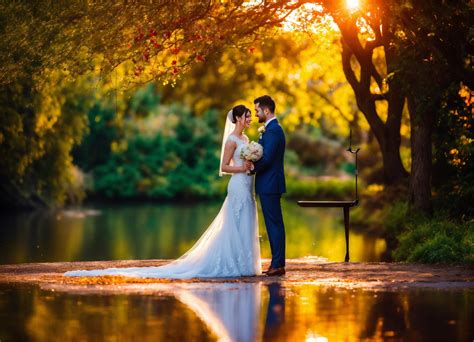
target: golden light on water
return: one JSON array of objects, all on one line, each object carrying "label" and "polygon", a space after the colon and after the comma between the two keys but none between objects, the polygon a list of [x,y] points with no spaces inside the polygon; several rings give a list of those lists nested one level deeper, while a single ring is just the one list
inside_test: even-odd
[{"label": "golden light on water", "polygon": [[307,335],[305,342],[328,342],[328,338],[320,336],[315,336],[312,334]]},{"label": "golden light on water", "polygon": [[[472,291],[443,292],[441,297],[435,289],[413,289],[409,291],[388,292],[380,291],[376,293],[368,289],[341,289],[307,283],[292,285],[236,282],[232,283],[173,282],[165,283],[125,285],[119,292],[106,285],[88,293],[84,286],[70,286],[57,284],[57,291],[35,288],[2,286],[0,293],[0,299],[4,312],[22,312],[2,333],[2,340],[6,333],[6,340],[18,340],[18,331],[28,340],[49,341],[53,330],[58,340],[71,340],[80,335],[85,340],[132,340],[139,336],[141,341],[172,340],[208,340],[233,341],[276,340],[317,342],[340,341],[384,341],[388,338],[414,340],[422,336],[429,340],[470,340],[472,335],[469,312],[474,302]],[[427,306],[438,314],[425,317]]]}]

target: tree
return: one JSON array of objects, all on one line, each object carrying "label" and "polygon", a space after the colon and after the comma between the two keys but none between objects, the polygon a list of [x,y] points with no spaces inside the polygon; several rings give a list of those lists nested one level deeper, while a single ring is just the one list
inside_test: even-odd
[{"label": "tree", "polygon": [[[107,3],[88,3],[73,1],[66,6],[43,1],[0,4],[0,36],[3,42],[0,57],[0,89],[4,94],[13,89],[18,82],[33,75],[34,82],[23,90],[27,93],[35,93],[50,72],[60,70],[72,79],[91,70],[100,72],[104,81],[119,64],[125,66],[121,82],[126,86],[158,79],[167,82],[174,82],[193,65],[204,62],[211,52],[220,51],[226,47],[248,47],[259,37],[271,35],[294,13],[306,8],[308,13],[300,18],[304,26],[321,23],[330,15],[340,29],[343,47],[342,54],[344,72],[354,91],[358,106],[365,116],[381,148],[387,183],[403,182],[407,174],[402,165],[399,152],[401,115],[406,99],[410,114],[412,133],[411,193],[415,208],[430,212],[431,172],[431,135],[436,109],[448,85],[461,80],[472,90],[472,70],[465,61],[472,57],[472,45],[469,38],[470,7],[468,2],[443,2],[442,6],[429,2],[392,2],[368,1],[356,11],[347,8],[344,1],[325,0],[313,2],[302,0],[293,2],[283,1],[251,3],[210,1],[206,2]],[[438,86],[428,90],[427,83],[412,77],[419,73],[425,81],[434,75],[441,77]],[[378,68],[373,59],[381,55],[386,68]]]},{"label": "tree", "polygon": [[[356,22],[361,18],[357,15],[350,15],[346,17],[340,15],[332,14],[335,21],[340,29],[342,38],[342,66],[347,79],[354,91],[358,106],[367,120],[379,144],[383,159],[385,180],[385,184],[394,184],[402,182],[407,178],[408,174],[403,165],[400,155],[400,148],[401,140],[400,129],[405,97],[401,87],[402,81],[398,74],[394,73],[396,53],[390,43],[392,33],[387,27],[384,16],[377,11],[364,13],[364,18],[369,18],[365,25],[374,33],[361,35]],[[382,59],[382,68],[377,69],[375,58]],[[377,48],[383,48],[382,56],[374,53]],[[384,106],[377,106],[377,102],[385,102]],[[355,74],[356,70],[361,73],[358,79]],[[357,65],[352,62],[355,58]]]},{"label": "tree", "polygon": [[[414,2],[410,1],[367,2],[362,9],[352,12],[342,10],[341,2],[323,1],[322,3],[340,28],[343,44],[343,68],[347,78],[354,91],[359,107],[366,117],[380,145],[384,161],[384,171],[390,182],[397,182],[407,174],[402,165],[399,156],[401,115],[405,101],[407,102],[411,127],[411,150],[410,199],[415,209],[427,213],[431,213],[432,135],[433,125],[440,110],[442,99],[453,84],[459,91],[463,83],[473,89],[472,50],[472,34],[469,24],[472,12],[469,2],[455,2],[445,1],[440,4],[427,1]],[[384,52],[386,76],[382,77],[373,62],[374,50],[381,46]],[[376,101],[387,101],[387,120],[383,122],[377,112]],[[357,80],[351,60],[353,56],[357,60],[360,76]],[[364,41],[363,29],[372,33]],[[373,88],[378,90],[375,94]]]},{"label": "tree", "polygon": [[[250,49],[229,49],[210,54],[205,63],[196,65],[185,77],[173,86],[157,83],[164,101],[185,103],[199,116],[209,108],[215,108],[223,114],[220,121],[223,125],[226,111],[237,102],[248,101],[247,105],[253,107],[252,100],[260,94],[269,93],[276,99],[279,119],[284,125],[287,131],[292,131],[303,124],[319,125],[323,118],[331,135],[346,139],[349,133],[348,124],[353,121],[358,110],[350,87],[345,80],[345,76],[340,68],[334,68],[334,63],[340,60],[340,46],[337,32],[329,32],[324,36],[309,37],[304,33],[288,31],[283,31],[255,42]],[[368,130],[367,124],[359,123]]]},{"label": "tree", "polygon": [[66,195],[66,190],[73,180],[72,175],[72,159],[70,155],[71,148],[81,140],[82,135],[86,128],[86,119],[82,112],[87,108],[91,97],[88,89],[81,86],[81,82],[77,82],[72,88],[64,86],[60,73],[52,73],[42,84],[40,89],[33,87],[33,79],[22,79],[3,89],[0,96],[0,156],[1,154],[0,181],[1,203],[3,208],[29,208],[52,206],[63,203]]},{"label": "tree", "polygon": [[[415,209],[428,213],[432,212],[431,196],[432,188],[433,130],[439,119],[440,113],[444,112],[443,103],[448,98],[461,100],[460,92],[463,88],[474,89],[474,72],[472,66],[472,58],[474,47],[472,40],[472,30],[470,26],[472,9],[467,1],[434,3],[427,1],[420,1],[401,6],[394,3],[389,8],[393,17],[392,28],[397,33],[392,42],[398,51],[397,68],[401,77],[404,81],[403,89],[406,94],[410,115],[412,164],[410,182],[410,196]],[[453,106],[452,116],[464,109]],[[465,105],[470,106],[464,101],[457,101]]]},{"label": "tree", "polygon": [[[94,192],[99,196],[117,199],[161,199],[178,198],[187,199],[195,197],[212,197],[216,195],[213,190],[211,184],[218,176],[219,161],[216,146],[219,146],[215,111],[207,111],[202,118],[193,117],[187,109],[180,105],[167,106],[159,103],[160,97],[152,84],[134,94],[127,102],[127,111],[122,122],[124,134],[111,143],[117,147],[108,153],[106,160],[84,158],[91,150],[89,144],[80,147],[85,152],[78,156],[78,163],[93,162],[89,165],[94,176]],[[91,127],[90,139],[103,138],[103,126],[96,125]],[[107,114],[106,110],[98,113]],[[117,128],[108,126],[113,131]],[[110,121],[117,119],[112,117]]]},{"label": "tree", "polygon": [[0,56],[0,86],[10,84],[24,75],[41,75],[49,69],[62,68],[73,77],[95,69],[99,70],[104,79],[121,63],[128,62],[130,67],[127,75],[131,83],[139,83],[157,79],[172,81],[181,73],[189,70],[192,65],[204,61],[206,55],[225,46],[238,46],[253,41],[259,32],[280,22],[294,9],[285,2],[261,3],[256,6],[248,6],[240,2],[202,1],[196,2],[180,2],[162,1],[142,3],[119,3],[111,1],[89,3],[81,1],[71,1],[66,4],[47,1],[30,2],[1,2],[0,7],[0,19],[2,44]]},{"label": "tree", "polygon": [[[252,41],[259,30],[275,24],[285,13],[278,12],[281,4],[263,4],[256,9],[231,2],[152,2],[140,4],[130,3],[72,1],[67,4],[47,1],[31,2],[0,2],[0,93],[1,123],[0,138],[2,157],[0,168],[0,189],[4,205],[29,208],[38,206],[60,204],[64,201],[64,188],[71,178],[69,171],[71,164],[70,152],[74,144],[78,142],[85,129],[85,107],[71,111],[70,103],[64,102],[68,82],[78,80],[81,75],[99,74],[103,84],[111,83],[111,75],[116,76],[114,81],[126,87],[156,79],[173,82],[183,72],[188,70],[194,64],[203,62],[208,52],[233,44],[246,44]],[[123,65],[124,75],[116,75],[118,65]],[[84,106],[93,102],[83,101]]]}]

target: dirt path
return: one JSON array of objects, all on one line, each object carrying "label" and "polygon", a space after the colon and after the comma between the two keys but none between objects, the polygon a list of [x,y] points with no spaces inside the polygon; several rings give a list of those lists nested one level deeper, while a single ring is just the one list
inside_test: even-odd
[{"label": "dirt path", "polygon": [[[328,263],[315,258],[287,259],[287,274],[282,277],[273,277],[261,276],[255,277],[181,280],[153,279],[135,278],[113,276],[93,277],[66,277],[62,275],[65,271],[81,269],[95,269],[113,267],[128,267],[157,266],[169,262],[169,260],[96,261],[90,262],[71,262],[37,263],[6,265],[0,265],[0,284],[35,284],[46,289],[68,291],[93,292],[102,291],[109,292],[144,291],[157,289],[162,285],[171,283],[176,286],[187,283],[202,283],[262,282],[268,283],[277,281],[289,285],[307,284],[346,288],[358,288],[389,291],[420,287],[426,287],[442,289],[467,288],[474,288],[474,268],[465,266],[424,265],[418,264],[384,263]],[[263,260],[263,270],[268,267],[269,260]]]}]

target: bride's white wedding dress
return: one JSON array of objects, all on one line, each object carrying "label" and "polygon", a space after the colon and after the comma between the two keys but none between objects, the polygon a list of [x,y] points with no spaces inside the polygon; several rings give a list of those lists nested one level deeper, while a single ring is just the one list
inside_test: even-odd
[{"label": "bride's white wedding dress", "polygon": [[[166,265],[154,267],[111,268],[103,269],[70,271],[65,273],[66,276],[94,276],[113,275],[152,278],[167,278],[230,277],[261,275],[261,265],[256,204],[253,188],[254,177],[243,173],[237,173],[232,175],[228,184],[228,193],[219,213],[201,237],[190,250],[178,259]],[[232,158],[234,167],[243,165],[243,161],[240,157],[241,150],[248,144],[234,135],[229,135],[228,140],[234,141],[237,145]]]}]

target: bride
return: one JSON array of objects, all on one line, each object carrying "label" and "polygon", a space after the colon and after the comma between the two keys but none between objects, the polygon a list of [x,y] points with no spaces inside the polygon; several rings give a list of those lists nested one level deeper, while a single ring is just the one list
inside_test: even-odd
[{"label": "bride", "polygon": [[229,277],[261,275],[261,265],[256,203],[253,191],[254,175],[247,175],[248,168],[240,156],[241,151],[250,141],[243,132],[245,128],[249,127],[251,120],[251,111],[243,105],[237,105],[228,112],[223,138],[221,153],[221,168],[219,174],[232,174],[228,186],[227,196],[218,214],[210,225],[193,247],[177,260],[163,266],[151,267],[112,268],[93,270],[82,270],[65,272],[65,276],[97,276],[112,275],[149,278],[166,278]]}]

